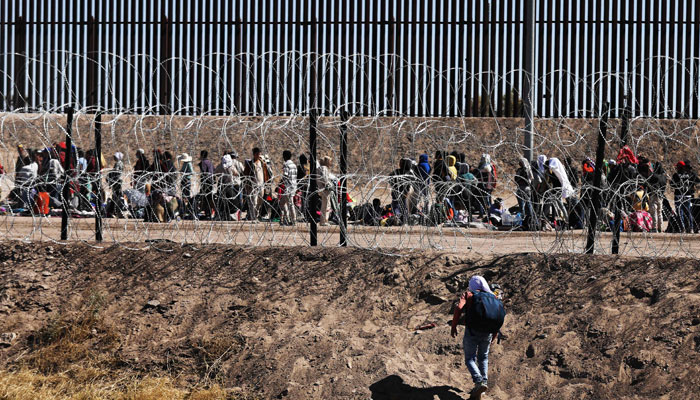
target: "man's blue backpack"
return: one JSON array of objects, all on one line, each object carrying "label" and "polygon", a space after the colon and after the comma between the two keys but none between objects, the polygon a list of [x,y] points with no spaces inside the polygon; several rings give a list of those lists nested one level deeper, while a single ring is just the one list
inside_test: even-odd
[{"label": "man's blue backpack", "polygon": [[503,325],[506,313],[505,309],[502,303],[494,294],[481,291],[477,291],[473,293],[471,306],[467,310],[466,325],[467,329],[480,333],[489,333],[496,334]]}]

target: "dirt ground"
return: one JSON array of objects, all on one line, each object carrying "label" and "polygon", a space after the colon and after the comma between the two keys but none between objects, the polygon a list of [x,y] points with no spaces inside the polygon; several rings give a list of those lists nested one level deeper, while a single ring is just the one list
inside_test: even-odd
[{"label": "dirt ground", "polygon": [[[586,231],[578,230],[538,232],[502,231],[479,228],[409,226],[405,227],[376,227],[350,224],[348,230],[349,246],[376,250],[381,252],[385,249],[400,249],[406,252],[428,249],[487,256],[529,252],[547,253],[583,253],[586,245]],[[302,222],[293,227],[283,227],[276,223],[259,223],[208,221],[179,221],[167,223],[146,223],[141,220],[129,219],[105,219],[103,225],[104,244],[94,244],[98,247],[129,243],[127,247],[147,248],[152,241],[169,241],[194,245],[207,244],[221,244],[247,246],[308,246],[310,242],[309,225]],[[693,234],[641,233],[625,232],[620,237],[619,255],[654,257],[681,257],[698,258],[700,254],[700,235]],[[22,217],[0,216],[0,231],[7,239],[60,242],[61,217]],[[91,218],[76,218],[71,220],[68,240],[93,242],[95,238],[95,220]],[[340,238],[340,230],[338,226],[318,227],[318,243],[320,247],[337,248]],[[597,254],[611,254],[612,234],[598,232],[595,250]]]},{"label": "dirt ground", "polygon": [[[5,333],[0,350],[0,373],[28,371],[45,376],[64,376],[78,385],[100,385],[117,389],[131,377],[169,378],[178,388],[220,387],[234,398],[329,399],[465,399],[471,386],[461,351],[461,339],[449,337],[450,306],[472,275],[479,274],[503,286],[508,314],[503,332],[507,337],[491,351],[488,399],[693,399],[700,384],[700,263],[692,259],[515,253],[489,256],[435,251],[372,251],[348,248],[204,246],[157,243],[142,251],[143,242],[98,248],[89,243],[58,244],[49,242],[26,243],[6,240],[0,251],[0,333]],[[435,329],[417,331],[417,327],[435,322]],[[69,397],[68,389],[56,397]]]}]

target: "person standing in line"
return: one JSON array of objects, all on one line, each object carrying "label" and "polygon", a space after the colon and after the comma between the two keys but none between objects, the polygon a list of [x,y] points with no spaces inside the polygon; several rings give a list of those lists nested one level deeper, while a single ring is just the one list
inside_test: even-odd
[{"label": "person standing in line", "polygon": [[662,216],[663,204],[667,183],[667,177],[661,162],[656,161],[653,165],[652,172],[648,179],[650,208],[652,219],[652,228],[651,232],[662,232],[663,214]]},{"label": "person standing in line", "polygon": [[296,212],[294,204],[294,196],[297,190],[297,167],[292,160],[292,152],[286,149],[283,153],[283,158],[284,162],[283,166],[282,183],[283,186],[280,198],[280,206],[281,212],[280,225],[286,225],[291,226],[296,224]]},{"label": "person standing in line", "polygon": [[204,220],[211,219],[213,210],[215,208],[213,199],[214,195],[214,168],[213,163],[208,159],[208,150],[202,150],[200,153],[200,161],[199,165],[201,174],[200,177],[200,190],[198,195],[199,199],[198,204],[203,204]]},{"label": "person standing in line", "polygon": [[26,156],[22,161],[22,165],[19,170],[15,173],[14,185],[20,201],[19,207],[30,210],[34,204],[34,197],[37,193],[35,188],[37,181],[39,169],[38,156],[35,156],[33,151],[30,150],[26,152]]},{"label": "person standing in line", "polygon": [[328,225],[329,207],[328,201],[330,196],[335,194],[335,188],[334,177],[330,170],[332,163],[331,157],[327,156],[321,158],[319,171],[317,175],[318,179],[317,187],[321,198],[320,226],[324,226]]},{"label": "person standing in line", "polygon": [[183,209],[183,218],[189,219],[194,218],[195,214],[192,187],[192,176],[194,172],[192,162],[192,158],[188,153],[184,153],[177,156],[177,159],[181,162],[180,175],[180,191],[182,199]]},{"label": "person standing in line", "polygon": [[298,160],[299,158],[299,163],[297,166],[297,179],[298,189],[300,193],[301,201],[301,212],[303,217],[305,221],[310,222],[311,215],[308,210],[308,198],[309,176],[310,172],[307,158],[305,154],[300,154]]},{"label": "person standing in line", "polygon": [[536,230],[536,219],[534,214],[534,210],[532,206],[532,185],[534,178],[529,161],[522,156],[519,163],[519,168],[516,172],[515,177],[515,182],[517,186],[516,195],[519,206],[523,216],[523,227],[528,230]]},{"label": "person standing in line", "polygon": [[150,167],[149,162],[145,154],[145,149],[139,148],[136,153],[136,158],[137,160],[133,168],[133,180],[132,187],[142,192],[146,191],[145,190],[145,185],[147,182],[147,172]]},{"label": "person standing in line", "polygon": [[234,194],[233,201],[233,205],[236,209],[237,219],[239,222],[241,218],[241,211],[243,207],[242,182],[242,177],[244,172],[244,168],[243,164],[239,161],[238,154],[234,149],[228,153],[232,160],[232,167],[230,171],[232,175],[232,186]]},{"label": "person standing in line", "polygon": [[246,219],[254,223],[258,221],[258,213],[260,208],[263,204],[264,198],[265,185],[271,178],[271,174],[267,164],[262,160],[260,148],[253,148],[253,159],[246,160],[244,172],[246,190],[245,190],[247,199],[248,211]]},{"label": "person standing in line", "polygon": [[123,153],[117,151],[113,156],[114,165],[107,175],[107,179],[108,185],[111,191],[111,199],[109,203],[107,214],[111,216],[118,215],[116,216],[121,216],[124,208],[123,191],[122,192],[124,166],[123,161]]},{"label": "person standing in line", "polygon": [[481,206],[487,213],[491,206],[491,196],[496,186],[496,173],[489,154],[484,153],[481,157],[480,162],[477,168],[478,172],[478,188]]},{"label": "person standing in line", "polygon": [[428,214],[430,210],[431,197],[430,195],[431,173],[431,167],[429,161],[428,154],[421,154],[419,157],[419,161],[417,167],[418,177],[421,179],[418,181],[419,197],[419,205],[420,211],[424,214]]},{"label": "person standing in line", "polygon": [[230,221],[233,209],[232,205],[234,196],[233,181],[233,160],[229,154],[225,154],[222,158],[220,163],[215,170],[215,181],[218,181],[216,208],[217,219],[221,221]]}]

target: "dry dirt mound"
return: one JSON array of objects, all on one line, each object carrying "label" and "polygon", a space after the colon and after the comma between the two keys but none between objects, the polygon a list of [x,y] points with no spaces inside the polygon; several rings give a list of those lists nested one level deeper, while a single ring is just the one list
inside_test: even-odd
[{"label": "dry dirt mound", "polygon": [[[218,384],[232,396],[295,399],[369,398],[380,399],[462,399],[471,386],[461,352],[460,340],[449,337],[450,304],[473,273],[504,286],[508,315],[504,332],[508,338],[492,349],[489,399],[644,398],[692,398],[700,385],[700,266],[696,260],[617,258],[606,256],[549,256],[521,254],[490,259],[433,252],[406,253],[399,257],[354,249],[184,247],[166,242],[146,251],[111,247],[100,250],[81,243],[67,246],[5,242],[0,254],[0,333],[6,333],[0,346],[1,371],[31,371],[44,375],[62,374],[77,382],[118,386],[127,377],[168,377],[180,388],[203,388]],[[416,331],[417,326],[435,322],[436,329]]]}]

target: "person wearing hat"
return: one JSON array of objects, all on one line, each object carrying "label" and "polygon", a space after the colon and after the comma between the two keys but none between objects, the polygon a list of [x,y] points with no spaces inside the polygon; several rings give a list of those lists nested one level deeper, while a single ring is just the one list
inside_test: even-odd
[{"label": "person wearing hat", "polygon": [[183,218],[190,219],[188,218],[193,218],[194,212],[193,208],[192,189],[192,177],[193,173],[192,158],[188,153],[184,153],[177,156],[177,160],[181,163],[180,174],[180,190],[182,198],[183,208]]}]

